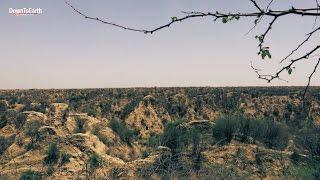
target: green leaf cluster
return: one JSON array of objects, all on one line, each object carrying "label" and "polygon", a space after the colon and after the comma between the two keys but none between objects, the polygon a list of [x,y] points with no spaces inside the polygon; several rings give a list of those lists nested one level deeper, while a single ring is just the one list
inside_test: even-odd
[{"label": "green leaf cluster", "polygon": [[286,69],[289,75],[291,75],[293,71],[293,68],[289,67],[286,68]]},{"label": "green leaf cluster", "polygon": [[260,52],[257,54],[261,55],[262,59],[265,59],[267,56],[270,60],[272,56],[271,55],[270,50],[269,52],[269,47],[264,47],[262,48],[261,48]]},{"label": "green leaf cluster", "polygon": [[238,20],[240,19],[240,16],[238,15],[234,15],[232,16],[226,16],[222,18],[222,22],[225,23],[226,23],[235,19]]}]

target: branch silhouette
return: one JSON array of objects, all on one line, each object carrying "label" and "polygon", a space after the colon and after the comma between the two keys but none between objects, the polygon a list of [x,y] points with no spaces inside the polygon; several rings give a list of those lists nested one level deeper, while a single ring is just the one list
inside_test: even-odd
[{"label": "branch silhouette", "polygon": [[[271,5],[273,4],[274,0],[270,0],[266,7],[264,8],[255,0],[249,0],[254,8],[256,10],[251,12],[200,12],[193,11],[189,12],[182,11],[183,16],[179,17],[171,17],[170,21],[160,26],[153,28],[148,29],[129,27],[116,23],[110,21],[104,20],[98,17],[92,17],[82,12],[69,3],[65,2],[72,10],[86,19],[100,22],[104,24],[112,26],[120,29],[137,32],[148,34],[152,34],[158,31],[168,28],[177,23],[185,21],[190,19],[207,17],[212,18],[215,22],[218,20],[222,20],[223,23],[227,23],[231,21],[238,20],[241,18],[254,18],[254,25],[247,34],[251,32],[261,21],[262,17],[268,17],[272,19],[267,26],[266,30],[260,35],[256,35],[255,37],[258,41],[258,55],[260,55],[262,59],[268,58],[271,59],[271,55],[270,48],[264,45],[268,34],[270,33],[274,24],[284,17],[291,16],[315,17],[314,25],[313,30],[306,35],[307,37],[300,43],[284,58],[280,60],[280,64],[286,61],[291,62],[287,65],[281,66],[278,71],[273,74],[267,75],[263,75],[259,73],[262,70],[256,71],[258,70],[251,65],[252,69],[258,74],[258,78],[266,81],[269,83],[275,79],[287,81],[280,77],[280,74],[287,71],[289,75],[293,72],[294,66],[296,62],[307,59],[317,51],[320,49],[320,45],[316,46],[315,48],[308,51],[302,53],[303,55],[297,58],[289,59],[293,55],[299,51],[303,45],[313,38],[316,33],[320,32],[320,27],[315,28],[317,24],[317,19],[320,15],[320,8],[318,0],[315,0],[315,7],[307,8],[298,8],[292,7],[288,9],[276,10],[271,9]],[[310,81],[315,71],[314,71],[310,77],[306,89],[307,90],[310,85]],[[313,70],[317,70],[318,64],[317,63]],[[305,96],[306,92],[302,95]]]}]

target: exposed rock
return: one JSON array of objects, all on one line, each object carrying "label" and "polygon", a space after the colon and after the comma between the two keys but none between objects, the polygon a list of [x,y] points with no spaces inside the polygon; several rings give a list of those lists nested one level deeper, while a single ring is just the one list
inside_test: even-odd
[{"label": "exposed rock", "polygon": [[26,122],[33,121],[38,121],[41,125],[45,125],[47,121],[47,116],[44,114],[39,112],[31,111],[26,111],[22,113],[26,115]]},{"label": "exposed rock", "polygon": [[6,137],[10,136],[16,133],[16,130],[14,126],[12,125],[6,125],[6,126],[0,129],[0,135]]},{"label": "exposed rock", "polygon": [[95,136],[90,134],[85,134],[80,133],[76,134],[72,134],[67,136],[68,141],[73,145],[80,149],[83,152],[96,152],[101,154],[105,154],[106,150],[106,148],[104,144]]},{"label": "exposed rock", "polygon": [[75,133],[79,125],[79,123],[83,123],[84,128],[83,126],[84,132],[82,133],[85,133],[92,130],[92,126],[100,122],[99,120],[93,117],[87,115],[87,113],[70,113],[66,121],[66,127],[70,133]]},{"label": "exposed rock", "polygon": [[47,126],[42,126],[44,127],[40,127],[39,130],[40,136],[53,135],[57,135],[57,131],[55,127]]},{"label": "exposed rock", "polygon": [[68,104],[62,103],[54,103],[50,104],[50,112],[56,113],[58,112],[62,112],[62,113],[67,111],[67,110],[69,106]]},{"label": "exposed rock", "polygon": [[160,118],[155,110],[151,104],[146,104],[142,102],[139,103],[139,104],[134,110],[128,117],[125,122],[131,128],[140,130],[140,134],[142,138],[147,138],[152,134],[158,134],[163,132],[163,127],[164,129],[163,123],[163,119]]}]

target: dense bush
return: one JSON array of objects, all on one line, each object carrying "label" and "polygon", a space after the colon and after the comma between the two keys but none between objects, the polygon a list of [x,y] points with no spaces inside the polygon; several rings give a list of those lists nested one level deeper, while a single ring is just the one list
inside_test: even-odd
[{"label": "dense bush", "polygon": [[19,179],[22,180],[42,180],[43,178],[42,179],[42,175],[41,173],[30,170],[28,170],[26,171],[21,174]]},{"label": "dense bush", "polygon": [[5,111],[9,108],[9,106],[8,102],[4,100],[0,100],[0,112],[4,112]]},{"label": "dense bush", "polygon": [[128,128],[127,127],[124,121],[113,119],[111,119],[109,123],[109,127],[120,136],[121,139],[125,142],[130,145],[131,143],[131,139],[138,135],[138,131],[135,131]]},{"label": "dense bush", "polygon": [[71,159],[72,155],[66,152],[62,152],[61,155],[61,164],[66,164],[64,163],[70,162],[70,157]]},{"label": "dense bush", "polygon": [[103,162],[101,157],[98,153],[94,152],[93,155],[92,153],[89,160],[90,168],[94,170],[95,169],[99,167],[101,167]]},{"label": "dense bush", "polygon": [[240,141],[244,142],[248,140],[249,137],[264,143],[267,147],[272,148],[283,148],[287,146],[288,142],[289,135],[287,127],[283,124],[280,123],[273,120],[265,119],[250,119],[243,116],[244,115],[236,114],[234,115],[227,115],[218,117],[213,128],[213,137],[219,142],[224,142],[228,143],[235,137],[240,138]]},{"label": "dense bush", "polygon": [[252,137],[264,143],[267,147],[272,148],[276,148],[281,149],[285,148],[288,144],[289,134],[287,127],[283,124],[280,123],[273,120],[263,119],[265,120],[256,120],[252,122],[252,128],[253,130]]},{"label": "dense bush", "polygon": [[11,136],[6,138],[0,135],[0,155],[10,146],[14,143],[16,135],[15,137],[15,135],[11,135]]},{"label": "dense bush", "polygon": [[47,167],[46,175],[49,176],[53,175],[53,174],[55,170],[55,168],[51,165]]},{"label": "dense bush", "polygon": [[315,126],[314,124],[309,122],[310,123],[306,123],[303,127],[298,133],[297,139],[299,144],[307,150],[308,150],[311,155],[314,156],[319,156],[320,154],[320,128]]},{"label": "dense bush", "polygon": [[7,144],[6,139],[2,136],[0,136],[0,156],[7,148]]},{"label": "dense bush", "polygon": [[52,164],[57,163],[58,160],[60,156],[60,153],[56,143],[51,143],[49,146],[48,150],[46,152],[46,157],[44,158],[44,162],[47,164]]},{"label": "dense bush", "polygon": [[106,145],[108,145],[109,141],[108,142],[108,137],[105,135],[101,133],[102,129],[104,125],[105,124],[99,123],[98,124],[94,124],[92,128],[92,134],[96,135],[100,141],[104,143]]},{"label": "dense bush", "polygon": [[135,99],[132,100],[132,101],[125,106],[120,115],[120,119],[126,119],[129,114],[134,110],[134,108],[138,105],[139,101]]},{"label": "dense bush", "polygon": [[161,141],[161,136],[156,134],[157,135],[151,135],[148,140],[147,143],[148,146],[151,147],[155,147],[160,145]]},{"label": "dense bush", "polygon": [[23,113],[19,113],[17,117],[14,121],[14,124],[17,129],[19,129],[23,126],[27,119],[27,115]]},{"label": "dense bush", "polygon": [[39,129],[41,126],[40,122],[38,121],[31,121],[27,123],[26,126],[25,131],[27,135],[33,138],[37,138],[39,135]]},{"label": "dense bush", "polygon": [[226,142],[229,143],[233,138],[236,133],[240,130],[239,125],[240,120],[240,116],[230,115],[225,115],[227,116],[218,117],[216,121],[215,120],[215,124],[213,127],[213,137],[217,139],[222,142]]},{"label": "dense bush", "polygon": [[0,128],[2,128],[6,126],[7,124],[7,120],[4,115],[1,116],[0,114]]},{"label": "dense bush", "polygon": [[167,124],[166,125],[163,133],[161,139],[161,144],[171,149],[173,154],[173,155],[178,153],[182,151],[182,150],[188,142],[189,138],[189,134],[188,134],[186,129],[184,128],[180,128],[179,125],[184,121],[180,120],[175,120],[177,121],[170,122]]},{"label": "dense bush", "polygon": [[85,133],[86,131],[86,120],[80,117],[77,117],[75,120],[76,124],[75,131],[75,133]]}]

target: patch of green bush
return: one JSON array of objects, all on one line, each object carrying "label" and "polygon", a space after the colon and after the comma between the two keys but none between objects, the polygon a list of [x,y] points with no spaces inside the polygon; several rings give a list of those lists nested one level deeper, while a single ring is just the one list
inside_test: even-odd
[{"label": "patch of green bush", "polygon": [[25,148],[28,152],[29,151],[38,147],[38,145],[37,145],[35,140],[34,142],[31,138],[31,140],[27,145],[26,143]]},{"label": "patch of green bush", "polygon": [[86,120],[80,117],[77,117],[75,120],[76,124],[75,131],[75,133],[85,133],[86,131]]},{"label": "patch of green bush", "polygon": [[127,127],[124,121],[113,119],[111,119],[109,123],[109,127],[120,136],[121,139],[129,145],[131,145],[131,139],[137,136],[138,135],[138,131],[135,131],[128,128]]},{"label": "patch of green bush", "polygon": [[142,158],[146,158],[150,155],[148,151],[142,151]]},{"label": "patch of green bush", "polygon": [[62,152],[61,155],[61,164],[64,164],[70,162],[70,157],[71,159],[72,155],[66,152]]},{"label": "patch of green bush", "polygon": [[44,158],[44,162],[47,164],[53,164],[57,163],[58,160],[60,156],[60,153],[56,143],[51,143],[49,146],[48,150],[46,152],[46,157]]},{"label": "patch of green bush", "polygon": [[250,138],[252,138],[265,144],[267,147],[281,149],[286,147],[288,143],[289,135],[288,128],[283,124],[270,119],[253,119],[247,118],[240,114],[234,114],[228,115],[218,117],[213,128],[213,136],[218,142],[222,142],[229,143],[233,138],[237,137],[240,141],[245,142]]},{"label": "patch of green bush", "polygon": [[160,145],[161,141],[161,136],[156,134],[155,135],[151,135],[148,139],[147,144],[149,147],[155,147]]},{"label": "patch of green bush", "polygon": [[178,153],[181,152],[184,147],[188,144],[189,136],[189,135],[186,129],[185,128],[181,128],[180,125],[182,124],[183,120],[175,120],[177,121],[170,122],[166,124],[164,131],[161,138],[161,144],[171,149],[173,154],[173,155]]},{"label": "patch of green bush", "polygon": [[311,160],[311,162],[308,162],[304,164],[295,164],[292,166],[291,166],[283,172],[285,179],[300,179],[313,180],[320,179],[320,163],[319,159],[314,159],[316,160]]},{"label": "patch of green bush", "polygon": [[92,128],[92,134],[96,135],[100,141],[104,143],[106,145],[109,143],[108,138],[107,136],[101,133],[103,125],[104,124],[99,123],[98,124],[94,124]]},{"label": "patch of green bush", "polygon": [[42,179],[42,174],[38,172],[30,170],[28,170],[26,171],[21,174],[19,179],[22,180],[42,180],[43,178]]},{"label": "patch of green bush", "polygon": [[240,130],[239,125],[240,120],[240,116],[236,115],[228,115],[224,116],[218,117],[216,121],[215,120],[215,124],[213,127],[213,137],[217,139],[222,142],[226,142],[228,143],[232,140],[236,133]]},{"label": "patch of green bush", "polygon": [[49,176],[53,175],[53,174],[55,170],[55,168],[51,165],[47,167],[46,175]]},{"label": "patch of green bush", "polygon": [[6,139],[2,136],[0,136],[0,156],[7,148],[7,144]]},{"label": "patch of green bush", "polygon": [[37,139],[39,135],[39,129],[41,126],[40,122],[38,121],[31,121],[27,123],[26,126],[25,131],[27,135],[33,138],[36,138]]},{"label": "patch of green bush", "polygon": [[23,113],[19,113],[17,117],[14,121],[14,124],[17,129],[19,129],[23,126],[27,119],[27,115]]},{"label": "patch of green bush", "polygon": [[89,162],[91,169],[95,169],[99,167],[101,167],[103,162],[101,157],[98,153],[94,152],[95,153],[92,153],[90,157]]},{"label": "patch of green bush", "polygon": [[6,126],[7,124],[7,120],[4,115],[1,116],[0,114],[0,128],[2,128]]},{"label": "patch of green bush", "polygon": [[304,124],[301,130],[299,130],[297,138],[297,142],[304,148],[309,151],[309,153],[313,156],[319,156],[320,154],[320,128],[314,125],[313,123],[309,122],[305,124]]},{"label": "patch of green bush", "polygon": [[6,152],[6,149],[14,143],[16,135],[15,137],[15,135],[11,135],[11,136],[6,138],[0,135],[0,156],[5,150]]}]

